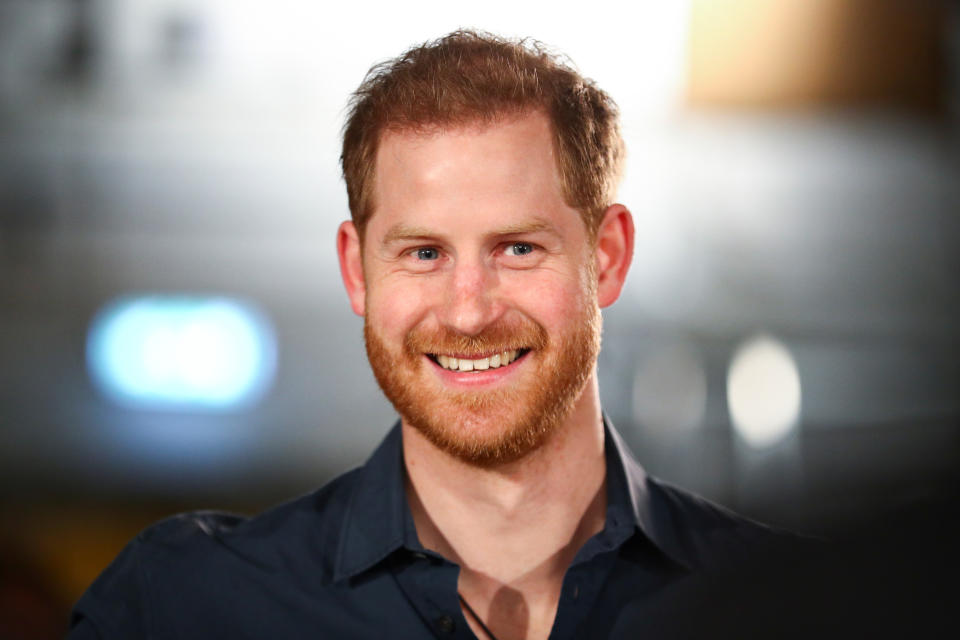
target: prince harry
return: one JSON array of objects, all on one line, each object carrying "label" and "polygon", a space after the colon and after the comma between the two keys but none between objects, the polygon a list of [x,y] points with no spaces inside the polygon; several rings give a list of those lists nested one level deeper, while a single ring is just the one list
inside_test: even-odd
[{"label": "prince harry", "polygon": [[601,342],[601,309],[618,300],[630,265],[635,233],[630,211],[614,201],[624,156],[616,106],[607,94],[536,42],[506,40],[486,33],[458,31],[373,68],[353,97],[344,132],[342,162],[352,218],[339,227],[336,241],[343,281],[353,311],[364,318],[365,345],[376,379],[401,418],[366,464],[315,492],[249,519],[213,513],[184,514],[153,526],[128,546],[76,605],[72,637],[416,638],[553,639],[608,637],[623,607],[652,602],[682,577],[736,565],[778,536],[767,529],[645,475],[599,406],[596,364]]}]

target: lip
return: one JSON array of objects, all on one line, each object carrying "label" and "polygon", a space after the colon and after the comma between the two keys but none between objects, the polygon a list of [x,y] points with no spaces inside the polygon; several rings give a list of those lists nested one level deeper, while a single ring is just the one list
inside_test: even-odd
[{"label": "lip", "polygon": [[444,383],[452,386],[471,387],[494,385],[507,379],[514,374],[529,355],[531,351],[519,356],[511,363],[497,368],[480,371],[462,372],[445,369],[426,355],[422,356],[429,364]]}]

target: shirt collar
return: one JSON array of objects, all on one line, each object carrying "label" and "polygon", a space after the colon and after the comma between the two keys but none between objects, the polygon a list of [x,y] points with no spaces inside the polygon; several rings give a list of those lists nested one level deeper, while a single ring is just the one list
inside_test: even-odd
[{"label": "shirt collar", "polygon": [[[374,566],[401,547],[423,551],[416,536],[411,513],[406,499],[401,427],[398,421],[361,469],[343,525],[336,561],[334,579],[338,581],[352,577]],[[622,528],[624,519],[640,532],[673,561],[684,567],[690,566],[682,549],[672,518],[652,500],[649,477],[630,453],[628,448],[608,417],[604,414],[608,487],[608,505],[605,531]]]},{"label": "shirt collar", "polygon": [[401,428],[398,421],[361,469],[345,517],[335,565],[334,580],[338,581],[352,577],[370,568],[404,545],[407,528],[407,519],[412,520],[405,492],[405,473],[403,460]]},{"label": "shirt collar", "polygon": [[681,543],[681,532],[677,530],[674,519],[665,506],[654,499],[651,480],[642,467],[633,457],[628,447],[608,416],[603,414],[606,438],[608,493],[608,505],[607,527],[611,526],[611,508],[627,509],[636,528],[665,555],[683,568],[690,569],[692,565]]}]

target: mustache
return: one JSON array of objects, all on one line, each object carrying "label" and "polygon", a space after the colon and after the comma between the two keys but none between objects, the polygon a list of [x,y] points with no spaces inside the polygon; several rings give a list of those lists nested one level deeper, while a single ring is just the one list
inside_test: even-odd
[{"label": "mustache", "polygon": [[486,327],[478,334],[466,335],[446,327],[430,330],[417,328],[405,335],[404,348],[408,355],[417,356],[424,353],[437,354],[454,354],[466,357],[478,358],[509,350],[532,349],[544,349],[548,343],[548,335],[546,329],[540,324],[528,318],[517,321],[499,321]]}]

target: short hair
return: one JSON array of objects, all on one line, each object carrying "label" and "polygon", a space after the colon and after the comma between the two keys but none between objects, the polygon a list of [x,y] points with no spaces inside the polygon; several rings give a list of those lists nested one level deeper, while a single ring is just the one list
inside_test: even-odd
[{"label": "short hair", "polygon": [[383,134],[389,131],[419,131],[492,123],[501,119],[542,110],[549,118],[554,137],[560,179],[565,202],[581,214],[590,238],[594,238],[604,211],[613,202],[621,175],[625,152],[619,126],[619,113],[615,102],[591,80],[580,76],[569,60],[551,52],[540,42],[528,39],[512,40],[473,30],[458,30],[444,37],[412,48],[398,57],[373,66],[350,99],[343,135],[341,163],[352,218],[362,239],[375,205],[372,194],[377,151]]}]

